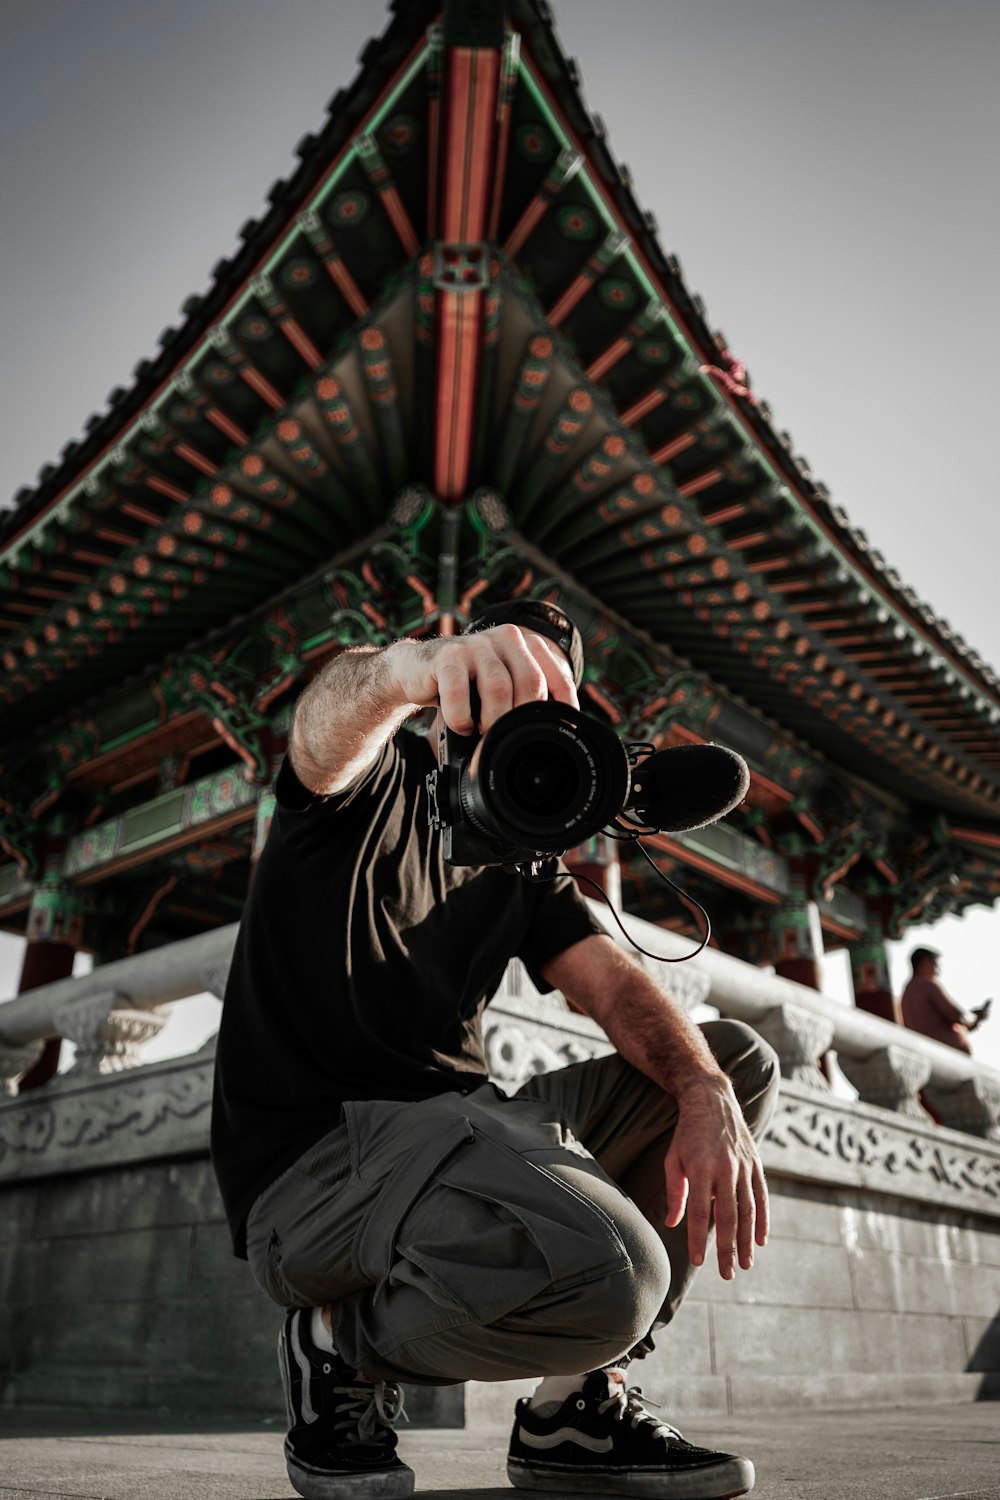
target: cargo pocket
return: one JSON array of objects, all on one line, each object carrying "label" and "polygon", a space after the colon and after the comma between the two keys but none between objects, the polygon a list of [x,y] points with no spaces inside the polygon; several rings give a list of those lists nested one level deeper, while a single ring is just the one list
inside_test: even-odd
[{"label": "cargo pocket", "polygon": [[372,1215],[359,1241],[361,1272],[378,1285],[373,1296],[381,1330],[404,1329],[406,1340],[425,1337],[461,1323],[491,1324],[549,1292],[558,1293],[629,1267],[629,1256],[612,1220],[573,1184],[464,1120],[450,1122],[425,1150],[412,1151],[383,1189],[377,1213]]}]

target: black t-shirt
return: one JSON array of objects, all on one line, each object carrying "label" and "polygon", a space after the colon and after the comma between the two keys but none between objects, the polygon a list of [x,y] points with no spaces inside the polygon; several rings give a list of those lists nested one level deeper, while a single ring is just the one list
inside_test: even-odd
[{"label": "black t-shirt", "polygon": [[552,958],[589,934],[603,931],[564,872],[553,882],[536,884],[496,867],[451,867],[444,862],[440,833],[428,827],[424,777],[436,764],[428,742],[404,731],[386,745],[374,765],[344,792],[326,799],[313,797],[299,782],[286,758],[276,779],[276,811],[250,887],[227,986],[218,1041],[211,1152],[238,1255],[245,1255],[245,1219],[258,1194],[339,1121],[343,1099],[417,1099],[478,1086],[486,1074],[480,1019],[512,956],[521,957],[538,988],[547,989],[539,970]]}]

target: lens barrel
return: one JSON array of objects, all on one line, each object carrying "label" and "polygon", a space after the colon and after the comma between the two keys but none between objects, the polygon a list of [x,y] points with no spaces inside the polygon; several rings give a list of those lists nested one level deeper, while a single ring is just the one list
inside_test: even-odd
[{"label": "lens barrel", "polygon": [[500,718],[481,739],[461,773],[458,794],[463,815],[477,831],[491,838],[544,853],[564,852],[595,834],[619,813],[628,795],[630,774],[627,754],[613,730],[572,707],[551,700],[519,706]]}]

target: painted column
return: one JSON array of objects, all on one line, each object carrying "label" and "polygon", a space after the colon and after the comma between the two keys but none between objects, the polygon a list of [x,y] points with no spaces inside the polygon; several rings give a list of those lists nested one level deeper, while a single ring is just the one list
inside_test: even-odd
[{"label": "painted column", "polygon": [[[770,916],[770,952],[776,975],[817,990],[821,989],[821,961],[824,950],[822,930],[817,903],[810,896],[812,879],[811,860],[805,851],[805,842],[796,834],[783,841],[782,850],[787,856],[790,888],[785,900]],[[817,1067],[828,1085],[832,1076],[832,1060],[824,1049],[819,1054]]]},{"label": "painted column", "polygon": [[276,802],[273,791],[268,787],[262,791],[258,799],[256,809],[253,847],[251,857],[251,879],[267,837]]},{"label": "painted column", "polygon": [[[26,947],[18,989],[18,995],[72,975],[75,954],[81,945],[83,924],[83,904],[80,895],[64,882],[57,871],[51,869],[43,877],[33,894],[28,918]],[[20,1081],[19,1092],[45,1085],[56,1075],[61,1051],[61,1038],[48,1038],[37,1062]]]},{"label": "painted column", "polygon": [[788,858],[790,889],[782,904],[771,912],[769,922],[771,959],[777,975],[819,990],[823,941],[818,908],[810,896],[808,857],[798,836],[793,836],[781,845]]},{"label": "painted column", "polygon": [[892,991],[886,940],[886,922],[885,897],[874,893],[866,893],[866,903],[868,926],[861,938],[850,947],[850,960],[856,1006],[889,1021],[901,1023],[899,1004]]},{"label": "painted column", "polygon": [[269,776],[258,792],[251,857],[250,876],[251,881],[267,838],[276,803],[273,786],[285,750],[286,742],[283,724],[281,736],[273,723],[266,733],[266,740],[262,747],[269,770]]}]

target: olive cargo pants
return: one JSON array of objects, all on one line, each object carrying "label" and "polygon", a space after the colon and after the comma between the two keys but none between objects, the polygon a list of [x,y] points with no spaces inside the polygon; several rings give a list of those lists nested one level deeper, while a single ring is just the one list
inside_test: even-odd
[{"label": "olive cargo pants", "polygon": [[[335,1343],[343,1359],[370,1376],[432,1385],[521,1378],[593,1369],[614,1361],[674,1314],[692,1278],[685,1224],[666,1230],[663,1162],[678,1114],[673,1099],[616,1054],[534,1076],[510,1099],[490,1084],[417,1102],[353,1101],[344,1105],[344,1123],[309,1150],[256,1200],[248,1221],[248,1256],[255,1279],[282,1306],[332,1305]],[[701,1028],[721,1066],[729,1076],[750,1129],[759,1139],[773,1110],[779,1081],[775,1054],[747,1025],[722,1019]]]}]

